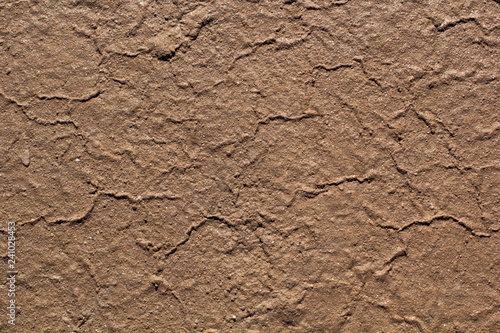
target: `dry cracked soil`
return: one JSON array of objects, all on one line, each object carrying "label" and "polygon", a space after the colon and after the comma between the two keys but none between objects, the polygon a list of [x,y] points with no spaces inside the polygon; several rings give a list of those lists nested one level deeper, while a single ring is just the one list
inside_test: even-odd
[{"label": "dry cracked soil", "polygon": [[[500,114],[500,4],[498,0],[233,0],[59,0],[0,1],[0,227],[2,268],[0,332],[60,332],[270,332],[500,332]],[[16,325],[8,324],[8,221],[16,222]]]}]

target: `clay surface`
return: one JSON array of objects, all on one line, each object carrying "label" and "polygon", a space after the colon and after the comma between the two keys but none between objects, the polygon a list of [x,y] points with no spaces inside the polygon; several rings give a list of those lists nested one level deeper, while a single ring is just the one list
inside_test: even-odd
[{"label": "clay surface", "polygon": [[500,332],[500,114],[500,5],[498,0],[264,0],[162,1],[144,0],[9,0],[0,2],[0,214],[2,273],[7,271],[7,221],[17,222],[17,326],[7,324],[7,282],[2,280],[0,331],[5,332],[416,332]]}]

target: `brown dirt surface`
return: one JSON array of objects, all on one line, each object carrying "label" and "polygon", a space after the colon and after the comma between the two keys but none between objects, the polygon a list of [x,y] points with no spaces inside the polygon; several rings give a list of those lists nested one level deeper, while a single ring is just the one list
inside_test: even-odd
[{"label": "brown dirt surface", "polygon": [[2,272],[7,275],[7,221],[16,221],[16,326],[8,324],[8,283],[4,278],[0,291],[0,332],[222,332],[488,332],[500,332],[500,95],[500,4],[498,0],[189,0],[9,0],[0,2],[0,217]]}]

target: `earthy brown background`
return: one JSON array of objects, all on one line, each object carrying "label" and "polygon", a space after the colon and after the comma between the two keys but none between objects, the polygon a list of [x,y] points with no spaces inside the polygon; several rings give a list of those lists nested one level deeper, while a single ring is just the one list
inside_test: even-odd
[{"label": "earthy brown background", "polygon": [[431,0],[162,1],[26,0],[0,2],[0,216],[4,270],[7,266],[6,235],[7,221],[18,222],[18,313],[16,330],[7,325],[5,284],[0,290],[2,332],[500,332],[500,195],[499,112],[500,3],[492,0],[435,1]]}]

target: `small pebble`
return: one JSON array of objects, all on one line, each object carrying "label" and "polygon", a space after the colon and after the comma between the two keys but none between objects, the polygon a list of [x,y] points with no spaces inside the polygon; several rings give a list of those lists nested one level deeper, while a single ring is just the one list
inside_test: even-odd
[{"label": "small pebble", "polygon": [[23,151],[20,156],[22,164],[26,167],[28,167],[30,164],[30,153],[28,149],[27,149]]}]

